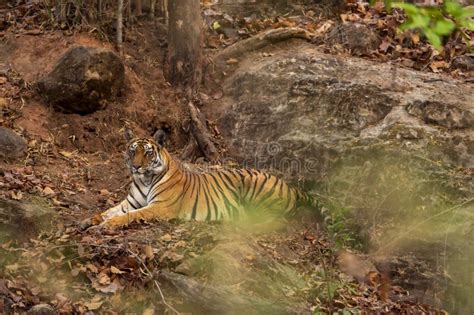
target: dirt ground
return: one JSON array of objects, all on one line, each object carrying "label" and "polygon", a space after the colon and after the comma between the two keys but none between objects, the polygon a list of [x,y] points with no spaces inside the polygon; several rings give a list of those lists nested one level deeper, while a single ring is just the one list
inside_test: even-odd
[{"label": "dirt ground", "polygon": [[[31,83],[49,72],[62,54],[70,48],[81,45],[111,48],[110,44],[99,41],[89,34],[77,34],[65,37],[61,32],[53,32],[40,36],[18,36],[7,34],[0,41],[1,66],[20,77],[24,82],[7,82],[0,86],[2,99],[7,100],[7,105],[2,108],[4,118],[1,125],[13,128],[29,141],[28,156],[24,163],[0,165],[4,171],[22,172],[34,169],[36,177],[49,176],[55,192],[55,198],[78,201],[89,210],[96,210],[98,204],[103,206],[104,190],[110,191],[109,203],[114,202],[125,193],[123,187],[127,183],[128,175],[124,167],[122,152],[125,141],[122,128],[127,124],[140,136],[150,135],[159,128],[167,130],[169,134],[170,151],[180,150],[187,141],[187,136],[181,129],[184,115],[173,90],[165,81],[161,68],[163,53],[162,49],[156,47],[157,40],[154,32],[146,31],[153,28],[149,24],[140,30],[124,47],[124,58],[126,66],[126,81],[123,93],[117,100],[109,104],[106,109],[86,116],[59,113],[47,107],[35,93]],[[79,192],[71,195],[62,187],[75,183],[69,188]],[[86,212],[80,215],[86,216],[90,213]]]}]

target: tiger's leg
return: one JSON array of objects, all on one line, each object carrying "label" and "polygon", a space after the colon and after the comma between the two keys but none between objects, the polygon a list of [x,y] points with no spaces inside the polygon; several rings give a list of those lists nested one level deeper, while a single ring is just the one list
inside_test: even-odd
[{"label": "tiger's leg", "polygon": [[105,220],[112,218],[112,217],[122,215],[131,211],[135,210],[136,208],[132,206],[128,200],[128,197],[125,199],[119,204],[105,211],[100,214],[100,215],[104,221]]},{"label": "tiger's leg", "polygon": [[81,230],[85,230],[91,226],[99,224],[115,216],[119,216],[134,210],[137,209],[129,202],[129,196],[121,202],[121,203],[105,211],[100,214],[97,214],[90,218],[85,219],[80,223],[79,227]]},{"label": "tiger's leg", "polygon": [[171,211],[167,211],[167,209],[161,209],[157,204],[152,204],[142,208],[130,211],[126,213],[110,217],[104,220],[101,225],[108,227],[117,227],[122,226],[128,224],[132,222],[138,222],[141,220],[145,221],[149,221],[157,217],[165,219],[169,219],[175,217],[175,216],[170,215]]}]

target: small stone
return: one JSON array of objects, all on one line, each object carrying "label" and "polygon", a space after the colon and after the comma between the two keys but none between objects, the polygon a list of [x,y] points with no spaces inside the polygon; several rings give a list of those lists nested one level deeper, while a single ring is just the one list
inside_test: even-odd
[{"label": "small stone", "polygon": [[57,314],[56,310],[51,306],[48,304],[38,304],[34,306],[27,312],[27,315],[53,315]]},{"label": "small stone", "polygon": [[25,139],[12,130],[4,127],[0,127],[0,156],[7,159],[11,159],[18,158],[22,156],[26,153],[27,143]]}]

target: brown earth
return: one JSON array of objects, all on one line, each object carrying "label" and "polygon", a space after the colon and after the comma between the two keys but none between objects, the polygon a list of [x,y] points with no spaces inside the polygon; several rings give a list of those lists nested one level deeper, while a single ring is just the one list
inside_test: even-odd
[{"label": "brown earth", "polygon": [[[95,47],[114,48],[108,43],[100,41],[89,34],[75,34],[71,36],[65,36],[60,32],[52,32],[39,36],[16,36],[8,32],[0,41],[0,66],[10,71],[17,79],[10,79],[0,87],[0,97],[7,99],[7,107],[3,109],[12,119],[2,119],[2,125],[13,128],[25,137],[29,143],[29,154],[25,162],[16,165],[1,163],[0,168],[5,171],[25,166],[32,168],[37,176],[48,175],[58,188],[64,184],[71,183],[82,188],[72,197],[65,192],[58,192],[58,198],[73,199],[93,210],[103,197],[99,192],[104,189],[122,196],[126,190],[123,186],[127,182],[128,174],[123,165],[122,153],[124,142],[122,128],[126,125],[131,126],[139,136],[150,135],[159,128],[165,128],[169,133],[171,151],[179,151],[186,142],[187,136],[181,129],[184,116],[174,91],[165,80],[162,73],[163,51],[158,45],[160,35],[149,30],[154,29],[152,21],[146,23],[134,33],[128,35],[129,39],[124,46],[124,59],[126,66],[126,80],[124,90],[116,102],[110,103],[105,109],[86,116],[59,113],[46,105],[31,88],[31,84],[49,72],[62,54],[70,48],[81,45]],[[88,212],[81,212],[79,216],[87,216]],[[21,88],[22,84],[26,85],[26,90]],[[5,197],[9,192],[2,192]]]}]

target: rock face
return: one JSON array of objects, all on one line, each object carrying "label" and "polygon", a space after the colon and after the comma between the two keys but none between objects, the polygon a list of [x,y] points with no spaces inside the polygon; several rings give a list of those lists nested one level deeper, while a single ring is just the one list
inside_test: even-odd
[{"label": "rock face", "polygon": [[[269,57],[261,57],[260,51],[240,62],[237,70],[224,81],[224,98],[215,103],[221,128],[228,134],[227,139],[233,139],[232,146],[243,157],[259,157],[258,163],[252,158],[253,166],[281,168],[282,158],[291,159],[301,166],[315,165],[307,169],[299,169],[297,174],[316,179],[325,173],[331,160],[347,153],[374,145],[407,152],[421,152],[433,159],[464,167],[474,167],[474,100],[472,84],[464,84],[453,79],[404,69],[393,70],[390,66],[353,58],[341,58],[320,53],[307,43],[298,43],[298,50],[288,48],[295,43],[287,43],[280,48],[267,49]],[[279,147],[270,149],[268,145],[276,143]]]},{"label": "rock face", "polygon": [[124,66],[120,58],[113,51],[105,49],[93,48],[80,46],[71,49],[64,54],[57,63],[51,73],[37,83],[37,87],[42,97],[56,109],[68,113],[88,114],[105,107],[106,102],[114,98],[119,92],[123,85],[124,79]]},{"label": "rock face", "polygon": [[[432,278],[427,290],[434,289],[440,283],[450,283],[443,302],[454,313],[473,305],[465,289],[471,286],[467,268],[458,268],[458,263],[466,252],[474,252],[473,243],[472,194],[474,187],[474,86],[450,77],[400,68],[356,58],[340,57],[324,54],[308,43],[294,40],[258,51],[248,54],[236,65],[227,65],[225,71],[232,74],[223,79],[223,98],[210,103],[209,117],[216,119],[225,139],[230,139],[230,150],[247,166],[279,172],[290,180],[304,179],[333,218],[355,234],[368,251],[384,250],[397,255],[411,254],[436,270],[436,257],[447,257],[443,270],[449,274],[456,274],[451,282],[442,276]],[[413,282],[414,287],[425,293],[417,283]],[[341,231],[330,225],[329,230],[336,229],[337,236]],[[426,296],[418,296],[422,301]]]},{"label": "rock face", "polygon": [[4,127],[0,127],[0,158],[12,159],[20,157],[25,154],[27,148],[27,144],[24,138],[19,135],[15,132],[10,129]]}]

